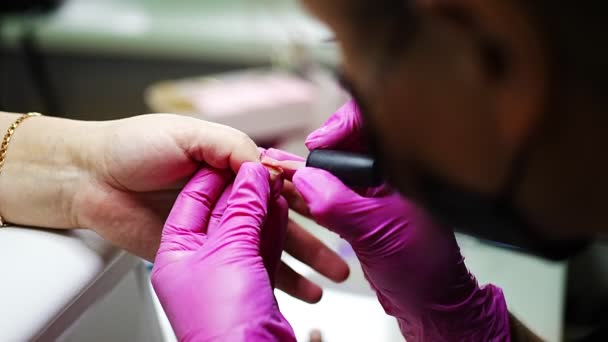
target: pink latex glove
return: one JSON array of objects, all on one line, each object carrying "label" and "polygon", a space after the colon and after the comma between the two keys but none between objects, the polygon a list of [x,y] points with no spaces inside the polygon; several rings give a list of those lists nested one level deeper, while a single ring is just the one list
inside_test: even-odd
[{"label": "pink latex glove", "polygon": [[[293,183],[308,206],[311,216],[320,224],[337,233],[351,244],[361,264],[366,277],[376,292],[379,300],[387,313],[398,318],[401,331],[408,341],[509,341],[510,337],[508,312],[502,291],[493,285],[480,287],[473,276],[468,272],[452,231],[439,226],[426,212],[404,198],[387,186],[362,190],[357,194],[328,172],[312,168],[301,168],[293,176]],[[361,151],[361,120],[355,102],[349,102],[335,113],[322,127],[310,135],[306,143],[309,149],[325,148],[355,150]],[[299,159],[278,150],[269,150],[267,156],[279,160]]]},{"label": "pink latex glove", "polygon": [[152,274],[152,284],[179,340],[184,341],[296,341],[292,329],[280,312],[273,293],[273,278],[280,259],[287,222],[287,204],[279,195],[281,183],[279,179],[269,182],[269,171],[259,163],[244,163],[232,185],[230,173],[206,168],[201,169],[182,190],[166,222]]}]

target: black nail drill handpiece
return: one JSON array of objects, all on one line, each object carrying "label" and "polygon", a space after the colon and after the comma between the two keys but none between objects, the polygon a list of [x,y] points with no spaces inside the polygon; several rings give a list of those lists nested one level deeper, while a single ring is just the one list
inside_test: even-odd
[{"label": "black nail drill handpiece", "polygon": [[376,161],[372,158],[366,155],[336,150],[312,150],[306,161],[306,166],[322,169],[328,171],[341,180],[344,184],[354,187],[373,187],[381,185],[383,181]]}]

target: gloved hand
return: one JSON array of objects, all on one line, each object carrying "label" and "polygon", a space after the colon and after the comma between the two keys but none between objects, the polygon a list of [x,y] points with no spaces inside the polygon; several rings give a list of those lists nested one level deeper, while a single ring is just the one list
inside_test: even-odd
[{"label": "gloved hand", "polygon": [[[351,244],[362,266],[365,275],[387,313],[398,318],[401,330],[408,341],[506,341],[510,339],[508,313],[502,291],[493,285],[479,287],[474,277],[468,272],[452,231],[435,223],[427,213],[386,186],[355,192],[328,172],[312,168],[301,168],[293,176],[293,183],[308,206],[312,217],[320,224],[337,233]],[[325,125],[310,135],[306,143],[308,149],[330,148],[334,149],[361,150],[361,120],[355,102],[349,102],[334,114]],[[279,160],[295,158],[277,150],[269,150],[266,156]]]},{"label": "gloved hand", "polygon": [[180,194],[164,227],[161,242],[152,273],[152,283],[162,305],[180,341],[296,341],[292,329],[280,312],[273,294],[273,279],[280,259],[287,222],[287,204],[280,196],[280,179],[269,181],[269,171],[259,163],[245,163],[241,167],[232,186],[230,172],[204,168],[197,172]]}]

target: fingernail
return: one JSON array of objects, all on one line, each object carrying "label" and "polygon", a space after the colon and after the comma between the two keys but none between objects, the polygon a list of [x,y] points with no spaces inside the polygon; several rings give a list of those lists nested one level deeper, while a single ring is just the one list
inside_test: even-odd
[{"label": "fingernail", "polygon": [[292,179],[292,178],[296,171],[305,167],[306,163],[303,161],[298,161],[287,160],[283,161],[278,161],[278,165],[283,171],[283,176],[288,179]]},{"label": "fingernail", "polygon": [[258,146],[259,155],[258,160],[261,161],[265,155],[266,155],[267,151],[265,148],[259,147]]},{"label": "fingernail", "polygon": [[270,181],[272,182],[280,178],[283,172],[281,168],[265,165],[269,172],[270,176]]},{"label": "fingernail", "polygon": [[278,160],[275,159],[270,157],[267,155],[262,155],[261,160],[261,162],[263,165],[275,168],[280,168]]},{"label": "fingernail", "polygon": [[[298,156],[285,152],[278,150],[268,150],[266,155],[263,156],[261,161],[264,166],[280,169],[281,173],[284,178],[291,179],[296,171],[306,166],[304,159]],[[275,156],[281,157],[281,156],[286,158],[278,160],[270,157],[270,155]]]},{"label": "fingernail", "polygon": [[280,178],[283,173],[283,169],[280,166],[278,161],[266,156],[264,156],[261,161],[262,165],[266,167],[266,168],[269,172],[270,176],[270,181],[273,182]]},{"label": "fingernail", "polygon": [[283,185],[283,177],[282,179],[283,170],[279,167],[277,167],[263,163],[269,172],[269,180],[271,192],[271,197],[276,198],[280,195]]}]

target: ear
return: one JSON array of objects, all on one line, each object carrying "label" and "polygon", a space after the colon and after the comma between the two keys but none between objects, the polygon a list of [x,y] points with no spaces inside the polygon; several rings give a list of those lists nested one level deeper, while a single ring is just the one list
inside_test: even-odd
[{"label": "ear", "polygon": [[492,87],[490,103],[496,115],[500,139],[507,150],[515,151],[531,133],[544,113],[548,89],[548,67],[541,33],[536,22],[528,13],[519,1],[473,0],[419,0],[415,2],[418,10],[427,15],[444,17],[454,25],[458,25],[477,37],[479,50],[489,82],[488,86]]}]

